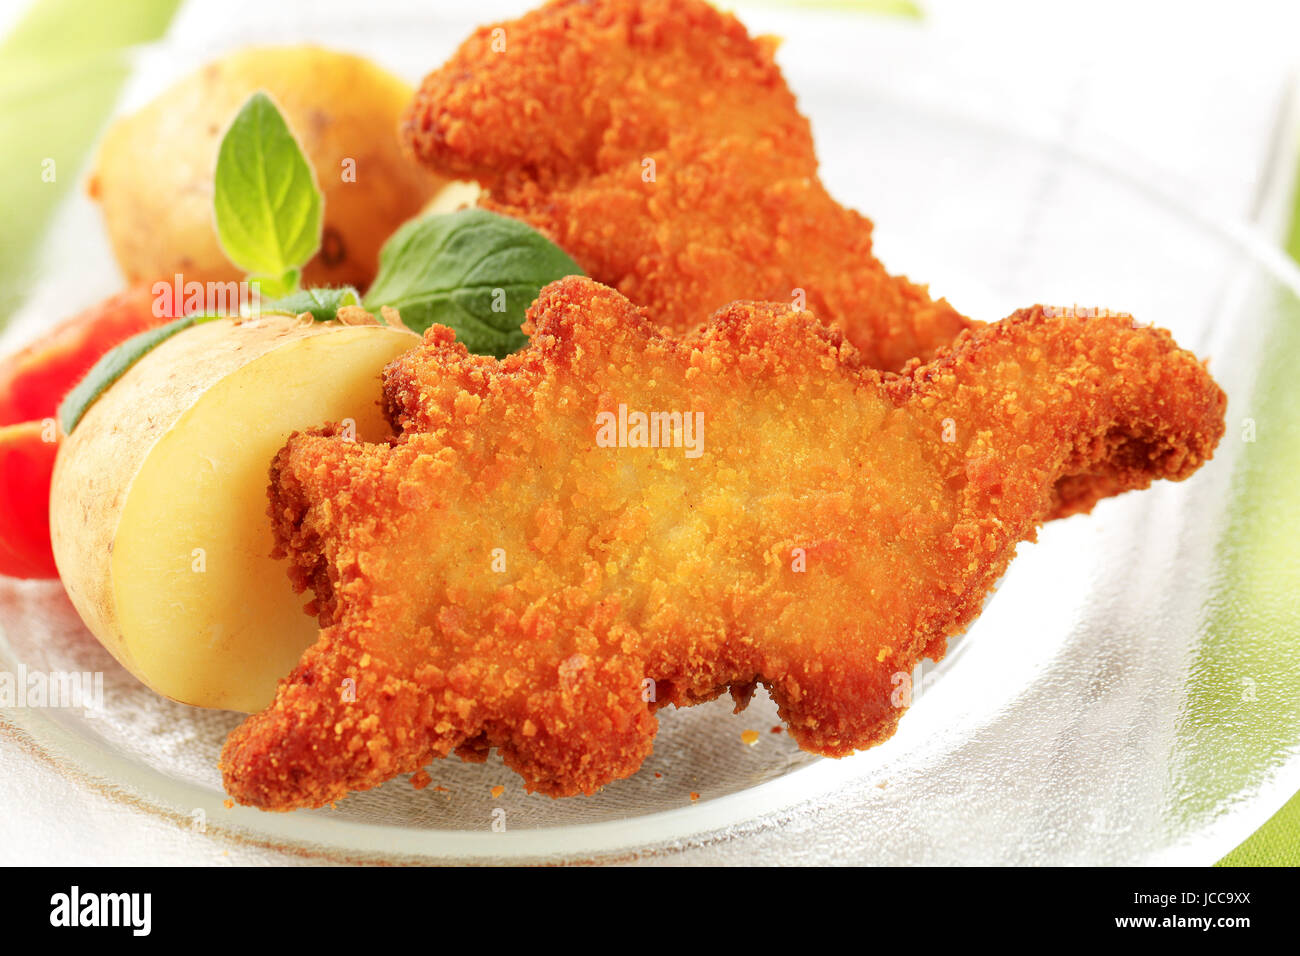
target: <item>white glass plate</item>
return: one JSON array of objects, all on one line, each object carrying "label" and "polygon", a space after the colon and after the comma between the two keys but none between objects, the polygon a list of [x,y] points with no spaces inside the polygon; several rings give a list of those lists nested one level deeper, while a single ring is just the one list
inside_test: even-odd
[{"label": "white glass plate", "polygon": [[[0,581],[0,670],[103,671],[105,711],[30,709],[0,712],[0,731],[81,785],[88,800],[117,801],[181,828],[201,817],[210,836],[311,860],[794,863],[1210,863],[1238,844],[1300,787],[1298,548],[1290,536],[1300,517],[1291,477],[1300,462],[1300,380],[1285,367],[1300,354],[1300,275],[1267,241],[1187,211],[1150,185],[998,113],[996,95],[964,90],[960,108],[944,98],[942,76],[863,80],[844,57],[827,57],[815,21],[791,21],[780,59],[804,109],[813,119],[826,183],[834,195],[875,218],[877,251],[890,267],[930,284],[967,314],[990,320],[1032,303],[1118,308],[1172,330],[1179,343],[1204,355],[1230,396],[1228,433],[1215,459],[1190,480],[1103,502],[1093,514],[1053,523],[1022,548],[985,612],[940,666],[927,665],[914,704],[894,739],[840,762],[815,758],[795,748],[763,693],[739,716],[727,701],[662,714],[655,752],[638,774],[593,796],[559,800],[528,794],[501,762],[432,764],[433,787],[418,792],[403,778],[324,810],[280,815],[224,806],[216,755],[239,715],[197,710],[158,698],[120,669],[83,629],[57,584]],[[170,43],[142,51],[124,106],[137,105],[193,62],[240,43],[310,39],[366,53],[414,79],[450,53],[469,25],[431,13],[399,22],[294,22],[216,38],[193,50]],[[117,282],[93,207],[70,198],[47,245],[35,290],[12,335],[112,292]],[[38,811],[54,820],[77,809],[53,804]],[[505,832],[492,830],[496,809],[505,810]],[[753,729],[761,739],[747,747],[740,733]]]}]

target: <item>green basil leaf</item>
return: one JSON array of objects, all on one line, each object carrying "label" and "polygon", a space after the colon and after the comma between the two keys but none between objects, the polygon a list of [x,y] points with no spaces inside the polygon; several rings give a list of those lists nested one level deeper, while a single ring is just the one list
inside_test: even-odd
[{"label": "green basil leaf", "polygon": [[298,280],[291,273],[306,263],[321,245],[323,200],[312,169],[278,109],[264,92],[257,92],[245,103],[227,130],[220,145],[215,175],[214,210],[218,240],[230,261],[248,273],[263,278],[271,295],[276,284],[285,292],[292,290]]},{"label": "green basil leaf", "polygon": [[260,306],[260,313],[299,315],[303,313],[310,313],[314,320],[323,322],[334,319],[340,307],[357,305],[361,302],[357,289],[350,287],[305,289],[279,299],[262,302]]},{"label": "green basil leaf", "polygon": [[527,344],[527,339],[520,329],[527,310],[543,286],[564,276],[584,274],[578,265],[558,247],[525,223],[479,209],[468,209],[449,214],[420,217],[405,224],[392,235],[381,250],[379,273],[364,298],[364,306],[374,312],[384,305],[399,309],[404,325],[419,333],[436,323],[450,327],[470,352],[503,357]]},{"label": "green basil leaf", "polygon": [[194,325],[216,319],[222,316],[196,314],[183,317],[161,326],[141,332],[121,343],[103,355],[80,382],[68,394],[59,406],[58,415],[65,434],[70,434],[93,403],[132,366],[163,341]]},{"label": "green basil leaf", "polygon": [[301,276],[301,269],[291,269],[280,276],[270,276],[248,275],[247,280],[258,288],[258,296],[273,299],[285,298],[295,294],[299,287]]}]

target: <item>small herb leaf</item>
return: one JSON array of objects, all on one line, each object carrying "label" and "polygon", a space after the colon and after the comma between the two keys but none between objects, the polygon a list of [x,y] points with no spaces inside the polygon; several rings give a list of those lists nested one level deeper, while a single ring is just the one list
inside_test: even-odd
[{"label": "small herb leaf", "polygon": [[270,97],[259,91],[246,102],[227,129],[220,146],[215,174],[214,209],[218,240],[230,261],[248,273],[263,277],[268,286],[297,281],[292,272],[306,263],[321,245],[323,201],[312,170],[298,143]]},{"label": "small herb leaf", "polygon": [[249,282],[257,286],[259,297],[265,296],[270,299],[284,298],[295,294],[299,287],[301,276],[301,269],[291,269],[280,276],[267,276],[251,275],[247,277]]},{"label": "small herb leaf", "polygon": [[502,357],[526,345],[527,339],[520,329],[527,309],[543,286],[564,276],[584,274],[579,266],[558,247],[525,223],[479,209],[469,209],[450,214],[427,216],[409,221],[390,237],[380,253],[380,271],[364,298],[364,305],[373,312],[386,305],[398,309],[406,326],[419,333],[436,323],[450,327],[470,352]]},{"label": "small herb leaf", "polygon": [[323,322],[334,319],[340,307],[359,305],[360,299],[357,289],[350,287],[322,288],[305,289],[279,299],[261,303],[260,312],[295,315],[310,313],[314,320]]}]

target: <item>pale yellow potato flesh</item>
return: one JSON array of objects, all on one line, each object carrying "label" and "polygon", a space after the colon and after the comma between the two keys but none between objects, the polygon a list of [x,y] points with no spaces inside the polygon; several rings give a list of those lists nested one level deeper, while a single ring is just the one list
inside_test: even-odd
[{"label": "pale yellow potato flesh", "polygon": [[[411,333],[383,326],[307,326],[292,319],[264,319],[238,326],[224,320],[187,329],[146,356],[94,404],[60,451],[52,492],[52,532],[57,563],[71,597],[90,629],[126,668],[155,691],[185,703],[251,713],[271,703],[278,680],[288,674],[319,631],[316,622],[303,611],[304,597],[293,592],[283,563],[273,560],[267,493],[269,463],[293,431],[352,419],[358,440],[379,440],[389,433],[380,405],[382,367],[419,340]],[[86,480],[96,469],[103,476],[98,483]]]}]

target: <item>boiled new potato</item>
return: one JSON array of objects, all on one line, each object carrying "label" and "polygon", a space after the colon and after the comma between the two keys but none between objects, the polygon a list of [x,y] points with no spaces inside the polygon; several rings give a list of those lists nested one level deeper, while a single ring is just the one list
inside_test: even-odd
[{"label": "boiled new potato", "polygon": [[217,241],[213,216],[213,183],[220,141],[231,121],[252,94],[262,89],[272,97],[302,146],[324,196],[323,247],[303,270],[306,285],[352,285],[364,289],[375,276],[380,245],[403,221],[415,215],[443,183],[403,154],[397,131],[401,115],[414,93],[408,84],[360,57],[309,46],[248,48],[207,65],[174,85],[138,112],[113,122],[103,140],[89,188],[102,207],[114,254],[130,281],[168,279],[179,272],[188,281],[222,281],[242,278],[241,271],[228,262]]},{"label": "boiled new potato", "polygon": [[283,561],[273,561],[267,490],[270,462],[294,430],[353,419],[358,440],[376,440],[388,433],[379,402],[383,366],[419,341],[411,332],[385,325],[316,323],[280,316],[235,323],[228,318],[194,326],[166,340],[138,361],[92,405],[59,449],[51,491],[51,532],[56,564],[71,600],[91,631],[128,670],[157,692],[189,704],[251,712],[270,704],[278,679],[288,674],[317,635],[317,623],[303,612],[304,597],[293,592]]}]

